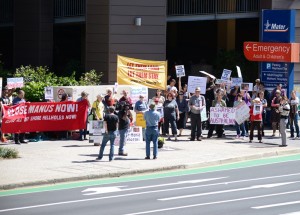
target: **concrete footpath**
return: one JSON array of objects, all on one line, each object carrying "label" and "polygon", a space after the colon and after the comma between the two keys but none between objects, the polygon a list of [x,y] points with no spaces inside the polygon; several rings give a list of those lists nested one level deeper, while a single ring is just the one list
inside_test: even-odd
[{"label": "concrete footpath", "polygon": [[[279,136],[271,138],[271,131],[266,131],[266,136],[263,140],[263,143],[258,143],[257,136],[251,144],[248,138],[244,140],[235,139],[235,131],[225,131],[226,137],[221,139],[217,138],[204,139],[201,141],[189,141],[190,130],[186,130],[183,136],[179,137],[179,141],[166,141],[164,148],[159,150],[158,159],[145,160],[145,143],[141,143],[127,144],[126,149],[128,153],[127,157],[117,156],[118,148],[115,148],[115,160],[108,163],[109,144],[105,150],[105,155],[101,161],[96,161],[99,150],[99,146],[95,146],[85,141],[76,141],[72,140],[60,141],[48,141],[34,142],[20,145],[10,144],[0,144],[0,146],[15,148],[19,150],[20,158],[16,159],[0,160],[0,167],[1,171],[0,182],[0,189],[10,189],[25,186],[29,186],[79,180],[91,179],[107,177],[117,177],[125,175],[174,169],[178,169],[200,167],[253,159],[275,156],[300,153],[300,140],[288,140],[288,147],[278,147],[282,141]],[[205,138],[208,131],[204,131]]]}]

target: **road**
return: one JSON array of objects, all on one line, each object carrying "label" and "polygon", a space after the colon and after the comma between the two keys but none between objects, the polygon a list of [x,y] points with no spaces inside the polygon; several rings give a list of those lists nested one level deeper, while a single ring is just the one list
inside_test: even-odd
[{"label": "road", "polygon": [[89,214],[122,215],[158,214],[170,215],[179,214],[197,215],[201,214],[210,215],[228,214],[233,215],[261,215],[300,215],[300,155],[295,156],[288,156],[283,159],[274,158],[250,161],[246,165],[242,162],[238,164],[225,165],[224,168],[214,167],[203,169],[184,170],[180,171],[115,179],[93,181],[74,184],[70,183],[26,189],[0,192],[0,214],[15,215],[33,215],[38,214],[48,215],[52,214],[75,215]]}]

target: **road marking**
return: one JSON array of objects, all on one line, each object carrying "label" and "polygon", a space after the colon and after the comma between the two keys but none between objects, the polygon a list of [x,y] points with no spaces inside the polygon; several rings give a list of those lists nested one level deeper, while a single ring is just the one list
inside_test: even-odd
[{"label": "road marking", "polygon": [[220,165],[192,169],[184,170],[178,170],[165,173],[165,172],[161,173],[149,174],[134,176],[129,176],[113,178],[105,179],[90,180],[81,182],[77,182],[61,183],[54,185],[46,185],[37,187],[16,189],[4,191],[0,191],[0,197],[7,196],[27,194],[30,193],[47,192],[70,189],[76,189],[82,187],[92,186],[96,186],[107,184],[112,184],[124,182],[131,182],[149,180],[154,180],[162,178],[187,176],[186,175],[202,174],[210,172],[216,172],[248,168],[260,166],[264,166],[279,163],[283,163],[299,161],[300,159],[300,154],[296,154],[292,155],[284,156],[279,156],[246,161]]},{"label": "road marking", "polygon": [[193,184],[198,183],[215,180],[223,179],[229,177],[220,177],[218,178],[213,178],[194,180],[184,181],[180,181],[173,183],[162,184],[146,186],[141,187],[137,187],[125,189],[122,190],[121,188],[126,186],[105,187],[101,187],[89,188],[82,191],[83,192],[91,192],[82,195],[94,195],[99,194],[116,192],[137,190],[144,189],[160,187],[176,185],[185,184]]},{"label": "road marking", "polygon": [[257,196],[243,198],[235,199],[220,201],[204,203],[189,205],[182,206],[169,208],[160,209],[148,211],[139,212],[135,213],[125,214],[123,215],[137,215],[154,213],[166,211],[168,211],[182,209],[196,207],[210,205],[227,203],[231,202],[242,201],[246,200],[262,198],[274,196],[285,195],[293,193],[299,193],[300,191],[300,190],[296,190],[298,191],[285,192],[281,193],[272,194]]},{"label": "road marking", "polygon": [[296,212],[289,213],[283,214],[279,214],[282,215],[300,215],[300,211],[298,211]]},{"label": "road marking", "polygon": [[293,201],[291,202],[287,202],[275,204],[266,205],[253,207],[251,208],[255,209],[262,209],[274,207],[286,206],[287,205],[300,204],[300,201]]},{"label": "road marking", "polygon": [[219,194],[233,192],[249,190],[255,189],[266,188],[270,188],[287,185],[297,183],[299,183],[300,181],[295,181],[293,182],[277,183],[261,185],[256,185],[248,187],[242,188],[225,190],[219,191],[211,192],[196,194],[186,195],[173,197],[167,198],[157,199],[160,201],[165,201],[181,199],[186,198],[197,197],[201,196]]}]

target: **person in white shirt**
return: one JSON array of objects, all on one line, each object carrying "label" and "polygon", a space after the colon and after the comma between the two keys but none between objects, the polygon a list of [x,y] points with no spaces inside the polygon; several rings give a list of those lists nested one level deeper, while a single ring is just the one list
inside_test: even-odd
[{"label": "person in white shirt", "polygon": [[[290,104],[290,111],[289,115],[290,121],[290,126],[291,138],[295,139],[299,139],[300,137],[299,127],[298,123],[299,115],[298,111],[299,99],[296,95],[296,91],[294,89],[291,93]],[[296,129],[296,136],[294,136],[294,132]]]}]

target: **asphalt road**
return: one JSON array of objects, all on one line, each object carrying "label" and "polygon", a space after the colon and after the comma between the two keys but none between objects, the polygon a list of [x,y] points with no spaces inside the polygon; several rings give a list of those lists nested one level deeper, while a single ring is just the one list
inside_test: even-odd
[{"label": "asphalt road", "polygon": [[162,174],[158,177],[149,180],[144,176],[135,176],[125,182],[103,184],[73,188],[68,187],[68,184],[61,184],[59,188],[42,191],[38,188],[33,192],[29,191],[22,194],[20,190],[14,194],[0,196],[0,214],[17,215],[33,215],[37,214],[50,215],[56,214],[71,215],[87,215],[91,214],[108,215],[136,215],[145,214],[182,215],[198,215],[202,214],[209,215],[246,215],[250,214],[261,215],[300,215],[300,155],[298,159],[270,164],[259,161],[252,161],[255,166],[249,167],[242,167],[222,170],[212,169],[211,172],[201,173],[197,170],[185,170],[176,174],[180,176],[172,176],[172,174]]}]

